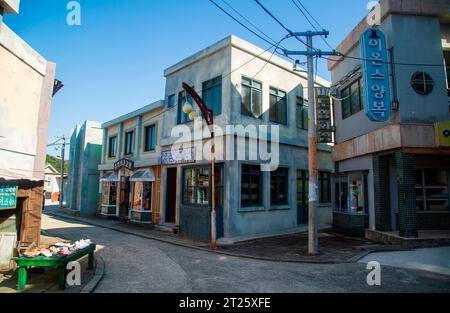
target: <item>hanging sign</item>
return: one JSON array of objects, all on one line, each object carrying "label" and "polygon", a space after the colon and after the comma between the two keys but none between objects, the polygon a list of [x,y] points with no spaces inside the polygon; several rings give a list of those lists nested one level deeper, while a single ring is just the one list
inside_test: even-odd
[{"label": "hanging sign", "polygon": [[369,29],[361,36],[360,40],[362,63],[362,71],[364,83],[364,87],[365,113],[371,121],[380,122],[386,122],[391,116],[391,102],[389,78],[388,59],[386,38],[383,32],[378,29]]},{"label": "hanging sign", "polygon": [[315,97],[316,102],[317,122],[317,143],[333,143],[333,133],[331,117],[331,102],[329,94],[330,88],[316,88]]},{"label": "hanging sign", "polygon": [[123,168],[125,168],[131,171],[135,170],[134,169],[134,161],[133,161],[126,159],[122,159],[118,161],[114,164],[114,170],[117,171]]},{"label": "hanging sign", "polygon": [[17,204],[17,185],[10,184],[6,183],[0,183],[0,210],[5,209],[15,209]]}]

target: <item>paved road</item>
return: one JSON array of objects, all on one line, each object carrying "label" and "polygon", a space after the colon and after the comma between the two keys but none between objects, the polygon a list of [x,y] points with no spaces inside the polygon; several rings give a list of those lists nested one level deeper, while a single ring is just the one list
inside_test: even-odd
[{"label": "paved road", "polygon": [[424,270],[441,274],[450,275],[450,247],[437,247],[435,248],[419,249],[411,251],[385,252],[373,253],[360,260],[361,263],[366,263],[370,261],[376,261],[383,265],[385,265],[409,269]]},{"label": "paved road", "polygon": [[70,239],[90,238],[98,244],[99,251],[106,263],[106,273],[95,292],[220,292],[439,292],[450,292],[450,276],[422,271],[382,267],[382,287],[369,287],[366,282],[367,271],[363,263],[326,265],[271,262],[225,256],[172,245],[121,233],[103,228],[80,224],[76,222],[43,216],[43,228],[52,235]]}]

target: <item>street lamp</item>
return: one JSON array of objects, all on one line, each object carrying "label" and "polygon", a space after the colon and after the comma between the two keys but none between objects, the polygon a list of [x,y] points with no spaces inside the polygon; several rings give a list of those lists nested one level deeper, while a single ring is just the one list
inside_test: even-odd
[{"label": "street lamp", "polygon": [[[215,147],[214,140],[215,136],[214,129],[214,117],[213,111],[208,108],[207,107],[201,98],[192,87],[185,83],[183,83],[182,86],[185,91],[191,96],[198,106],[203,117],[210,129],[212,143],[211,144],[211,225],[210,229],[211,233],[211,238],[210,243],[211,249],[216,249],[217,246],[216,241],[216,214],[215,191]],[[195,110],[194,112],[192,105],[186,101],[183,107],[183,112],[188,114],[190,120],[194,121],[194,128],[203,128],[203,120]]]}]

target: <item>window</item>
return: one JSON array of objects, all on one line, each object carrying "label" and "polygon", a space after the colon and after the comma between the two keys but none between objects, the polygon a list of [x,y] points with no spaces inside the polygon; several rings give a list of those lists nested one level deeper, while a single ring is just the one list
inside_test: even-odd
[{"label": "window", "polygon": [[129,155],[133,154],[133,143],[134,131],[130,131],[125,133],[125,146],[124,153],[125,155]]},{"label": "window", "polygon": [[241,178],[241,206],[245,207],[258,206],[262,206],[262,173],[259,165],[242,165]]},{"label": "window", "polygon": [[411,85],[415,92],[421,95],[426,95],[430,94],[433,90],[434,86],[434,82],[432,78],[428,73],[422,72],[418,72],[414,73],[411,79]]},{"label": "window", "polygon": [[[319,184],[318,188],[319,202],[321,204],[331,204],[331,174],[328,172],[319,172],[319,176],[318,178]],[[297,201],[305,203],[305,204],[309,202],[308,196],[309,192],[309,172],[304,170],[297,170]]]},{"label": "window", "polygon": [[262,83],[257,81],[242,77],[242,95],[241,110],[241,114],[257,118],[262,118]]},{"label": "window", "polygon": [[108,157],[111,158],[115,157],[116,155],[116,149],[117,137],[115,136],[109,138],[108,151]]},{"label": "window", "polygon": [[449,171],[437,169],[421,169],[416,171],[416,206],[418,210],[425,211],[446,211],[450,209],[449,204]]},{"label": "window", "polygon": [[270,121],[274,123],[285,125],[287,124],[287,94],[284,92],[277,89],[270,87]]},{"label": "window", "polygon": [[154,151],[156,147],[156,125],[153,125],[145,127],[145,152],[152,151]]},{"label": "window", "polygon": [[186,94],[187,95],[185,91],[183,91],[179,93],[178,98],[178,109],[177,124],[184,124],[190,122],[189,115],[183,112],[183,107],[186,101],[190,104],[192,105],[193,104],[193,100],[192,97],[188,96],[186,98]]},{"label": "window", "polygon": [[151,203],[152,193],[152,182],[134,182],[132,185],[132,209],[137,210],[148,211],[152,211]]},{"label": "window", "polygon": [[368,197],[367,174],[355,173],[354,174],[338,176],[335,180],[335,200],[334,209],[338,211],[355,214],[368,214]]},{"label": "window", "polygon": [[297,99],[297,127],[304,130],[308,130],[309,119],[308,114],[308,101],[302,97],[298,96]]},{"label": "window", "polygon": [[103,186],[102,205],[107,206],[114,206],[116,205],[117,197],[117,183],[115,182],[105,182],[104,181]]},{"label": "window", "polygon": [[271,173],[271,205],[275,206],[286,205],[288,204],[288,168],[280,168]]},{"label": "window", "polygon": [[[210,202],[211,185],[210,180],[210,167],[196,167],[192,168],[188,168],[184,170],[183,197],[183,204],[187,205],[202,206],[208,206]],[[223,172],[221,166],[215,166],[215,177],[216,203],[216,207],[221,207],[223,204],[222,196],[223,192]]]},{"label": "window", "polygon": [[363,110],[364,108],[363,82],[361,78],[345,88],[341,90],[342,106],[342,118],[345,119]]},{"label": "window", "polygon": [[322,204],[331,203],[331,188],[330,173],[326,172],[319,172],[319,202]]},{"label": "window", "polygon": [[175,106],[175,94],[173,94],[168,97],[168,101],[167,104],[168,108],[171,108]]},{"label": "window", "polygon": [[213,111],[214,115],[220,115],[222,106],[222,77],[217,77],[208,81],[207,81],[202,84],[202,99],[208,108]]}]

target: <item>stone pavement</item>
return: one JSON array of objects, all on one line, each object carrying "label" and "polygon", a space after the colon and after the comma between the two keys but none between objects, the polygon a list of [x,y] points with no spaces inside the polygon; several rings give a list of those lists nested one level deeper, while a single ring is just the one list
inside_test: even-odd
[{"label": "stone pavement", "polygon": [[[214,252],[226,255],[258,259],[272,261],[277,261],[307,263],[335,263],[354,262],[368,253],[371,249],[375,250],[380,249],[380,245],[362,239],[348,238],[327,233],[321,232],[319,235],[320,253],[316,256],[309,256],[307,252],[308,250],[308,241],[307,234],[303,233],[280,236],[268,238],[257,239],[231,245],[220,246]],[[152,229],[148,227],[136,225],[108,219],[104,219],[97,217],[83,217],[73,216],[58,210],[50,210],[46,212],[56,218],[70,219],[76,221],[121,232],[138,236],[144,238],[151,239],[186,247],[208,251],[212,251],[207,243],[197,242],[181,238],[177,235],[172,233]]]}]

